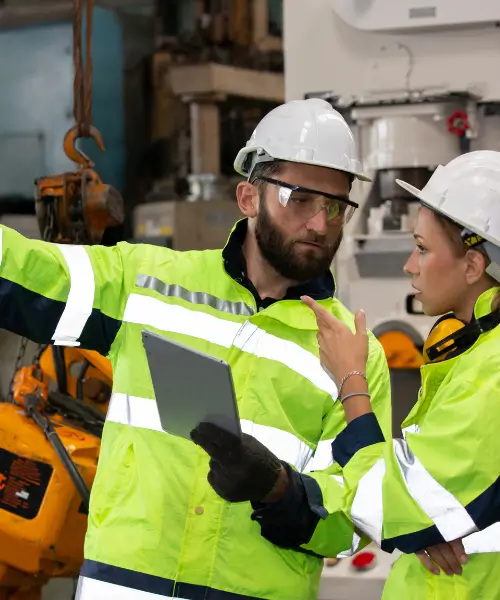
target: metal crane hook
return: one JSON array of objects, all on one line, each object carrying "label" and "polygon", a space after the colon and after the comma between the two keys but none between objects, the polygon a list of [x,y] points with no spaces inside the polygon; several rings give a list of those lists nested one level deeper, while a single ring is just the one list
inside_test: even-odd
[{"label": "metal crane hook", "polygon": [[[85,153],[75,147],[76,140],[83,136],[78,135],[78,126],[74,125],[66,134],[64,139],[63,146],[66,155],[69,159],[82,166],[89,168],[95,165]],[[101,151],[105,151],[104,143],[100,132],[95,127],[91,126],[90,129],[90,135],[84,137],[88,137],[94,140]]]}]

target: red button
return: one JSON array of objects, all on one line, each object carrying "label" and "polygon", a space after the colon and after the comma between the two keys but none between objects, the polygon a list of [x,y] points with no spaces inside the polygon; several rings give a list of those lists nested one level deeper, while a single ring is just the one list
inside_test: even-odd
[{"label": "red button", "polygon": [[355,556],[352,560],[352,565],[355,569],[360,570],[366,570],[374,567],[376,562],[376,556],[374,553],[366,551],[368,552],[361,552]]}]

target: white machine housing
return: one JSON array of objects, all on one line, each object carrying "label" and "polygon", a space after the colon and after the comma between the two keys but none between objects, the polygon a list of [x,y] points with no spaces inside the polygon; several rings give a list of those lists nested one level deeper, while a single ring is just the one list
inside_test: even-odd
[{"label": "white machine housing", "polygon": [[[361,205],[346,229],[345,238],[334,265],[339,297],[353,310],[365,308],[369,326],[378,336],[385,331],[401,330],[418,345],[423,343],[434,320],[418,313],[419,305],[414,305],[410,278],[403,274],[402,268],[414,246],[412,231],[416,207],[394,184],[395,176],[421,187],[438,164],[444,164],[463,151],[481,149],[500,150],[500,3],[496,0],[477,0],[473,3],[452,0],[284,0],[284,39],[286,100],[315,96],[327,98],[351,121],[367,176],[373,177],[373,184],[354,182],[352,195]],[[380,600],[383,583],[396,557],[376,549],[377,565],[372,571],[361,573],[353,570],[350,558],[343,558],[338,565],[324,568],[320,592],[320,600],[346,600],[350,598]],[[394,395],[393,408],[407,413],[420,380],[418,369],[392,369],[393,385],[404,393]],[[449,130],[448,118],[457,111],[467,115],[468,125],[465,136]]]},{"label": "white machine housing", "polygon": [[332,0],[331,4],[336,13],[349,25],[358,29],[368,31],[395,32],[424,29],[428,28],[461,27],[500,22],[500,4],[494,0],[475,0],[475,2],[450,0]]}]

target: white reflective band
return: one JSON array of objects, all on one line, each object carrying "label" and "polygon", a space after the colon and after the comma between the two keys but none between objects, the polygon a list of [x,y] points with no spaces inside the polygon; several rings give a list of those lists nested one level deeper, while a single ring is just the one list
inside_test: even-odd
[{"label": "white reflective band", "polygon": [[123,321],[154,327],[160,330],[192,336],[228,348],[233,345],[250,354],[279,362],[307,379],[320,389],[331,395],[334,401],[337,397],[337,387],[323,369],[318,358],[313,354],[293,342],[279,338],[268,333],[247,321],[243,324],[218,318],[198,310],[192,310],[178,305],[167,303],[155,298],[130,293],[125,310]]},{"label": "white reflective band", "polygon": [[[174,599],[174,597],[161,595],[134,589],[89,578],[80,576],[78,582],[75,600],[151,600],[158,599],[165,600]],[[180,598],[176,598],[176,600],[187,600]]]},{"label": "white reflective band", "polygon": [[386,471],[384,459],[381,458],[372,466],[370,470],[361,477],[358,486],[351,509],[351,520],[361,531],[367,535],[380,546],[381,545],[383,521],[383,479]]},{"label": "white reflective band", "polygon": [[113,393],[110,400],[106,420],[134,427],[143,428],[163,432],[161,425],[157,404],[155,400],[118,393]]},{"label": "white reflective band", "polygon": [[[242,431],[251,435],[272,451],[278,458],[294,466],[297,470],[302,471],[314,451],[306,444],[289,432],[273,427],[257,424],[247,420],[241,420]],[[163,432],[160,421],[156,401],[149,399],[113,392],[108,409],[107,420],[134,427],[138,427]]]},{"label": "white reflective band", "polygon": [[461,503],[447,490],[432,477],[419,460],[411,451],[404,440],[393,439],[393,445],[396,458],[409,493],[416,502],[435,524],[445,541],[451,541],[465,536],[477,531],[476,525]]},{"label": "white reflective band", "polygon": [[247,321],[239,332],[233,344],[244,351],[257,356],[280,362],[301,375],[319,388],[331,395],[333,400],[337,399],[338,394],[337,387],[334,382],[323,369],[318,358],[314,355],[293,342],[279,338],[268,333]]},{"label": "white reflective band", "polygon": [[462,540],[466,554],[485,553],[500,552],[500,521],[481,531],[472,534],[466,537]]},{"label": "white reflective band", "polygon": [[414,434],[418,434],[420,432],[420,428],[417,424],[413,424],[406,427],[402,430],[402,431],[404,439],[406,439],[406,435],[410,433]]},{"label": "white reflective band", "polygon": [[241,428],[243,432],[252,436],[258,440],[280,459],[294,466],[301,473],[312,455],[313,451],[310,447],[294,435],[288,432],[273,427],[257,424],[247,420],[241,420]]},{"label": "white reflective band", "polygon": [[331,475],[332,478],[337,482],[340,487],[344,488],[345,486],[345,482],[343,477],[339,475]]},{"label": "white reflective band", "polygon": [[70,289],[65,307],[52,338],[54,345],[73,346],[79,346],[79,338],[92,311],[95,291],[94,275],[89,256],[83,246],[76,246],[57,244],[66,261],[68,267],[70,280]]},{"label": "white reflective band", "polygon": [[359,546],[361,539],[361,538],[355,531],[353,534],[353,538],[351,548],[342,552],[337,555],[337,558],[344,558],[352,556],[358,551]]},{"label": "white reflective band", "polygon": [[135,294],[130,294],[124,312],[123,321],[154,327],[161,330],[203,339],[215,344],[229,348],[241,327],[240,323],[218,318],[203,312],[189,309],[178,305],[167,303],[152,297]]},{"label": "white reflective band", "polygon": [[325,470],[334,464],[331,444],[334,440],[334,438],[327,440],[323,440],[319,442],[313,456],[307,465],[305,469],[306,472]]}]

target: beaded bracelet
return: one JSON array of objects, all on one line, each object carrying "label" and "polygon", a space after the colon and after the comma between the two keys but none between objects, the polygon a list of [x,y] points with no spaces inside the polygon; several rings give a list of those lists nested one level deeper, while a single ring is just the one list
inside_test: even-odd
[{"label": "beaded bracelet", "polygon": [[362,372],[358,371],[352,371],[348,373],[342,378],[339,388],[338,396],[341,397],[341,394],[343,386],[346,380],[350,377],[354,375],[357,375],[361,377],[367,382],[367,378],[366,377]]}]

